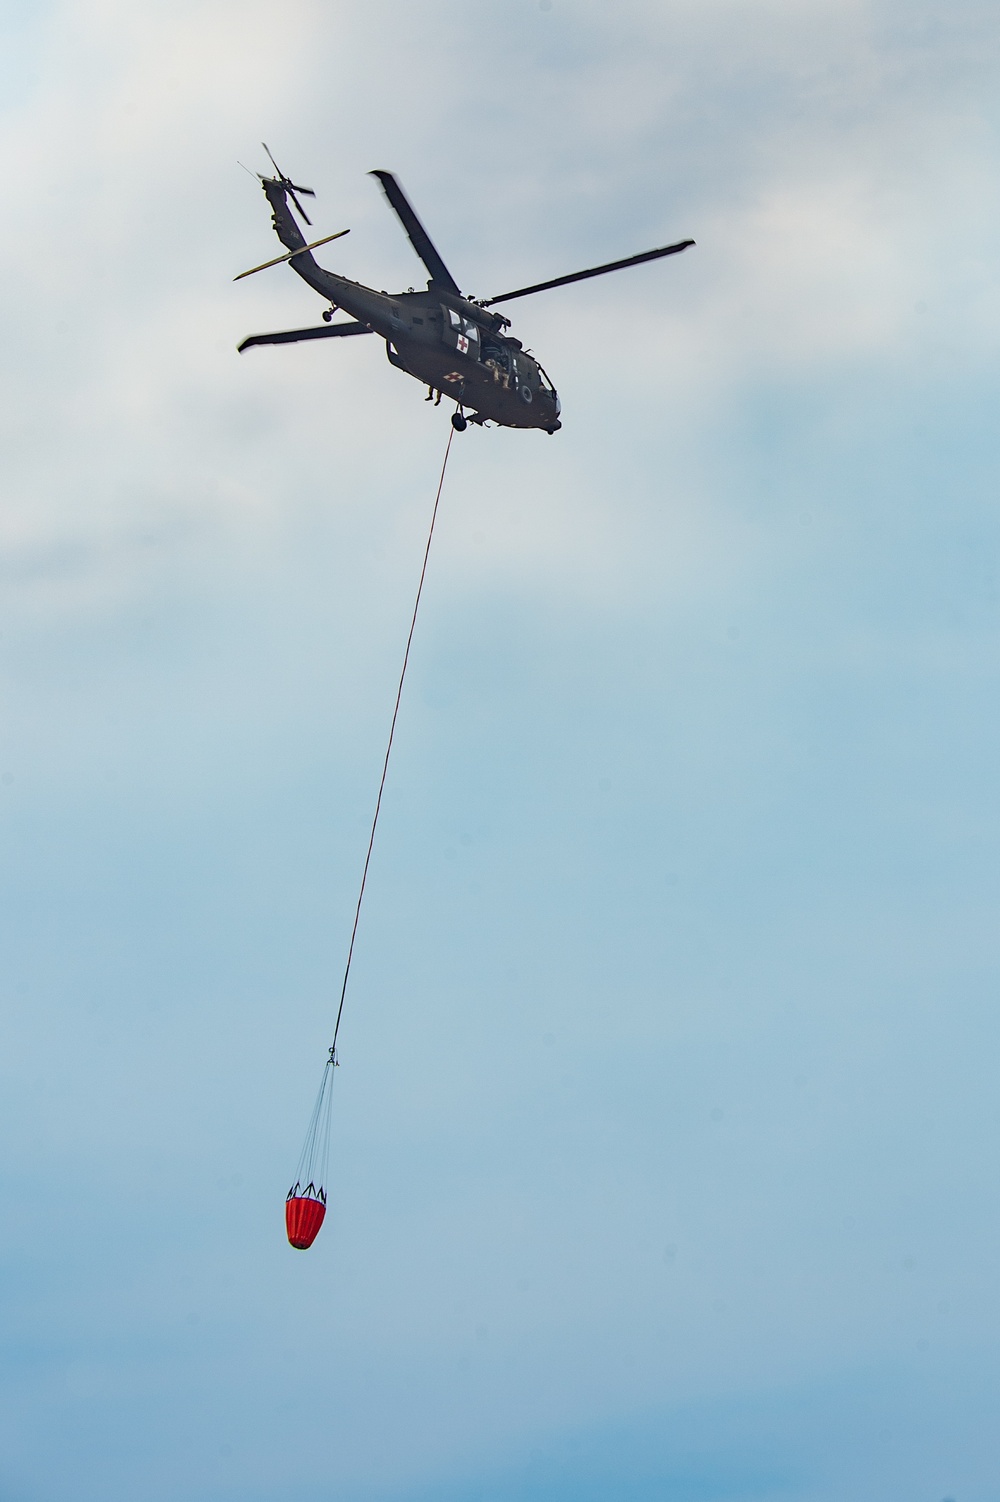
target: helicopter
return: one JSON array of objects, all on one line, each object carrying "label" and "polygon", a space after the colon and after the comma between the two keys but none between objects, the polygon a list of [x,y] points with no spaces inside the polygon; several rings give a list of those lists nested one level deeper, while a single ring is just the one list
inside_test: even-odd
[{"label": "helicopter", "polygon": [[[282,172],[265,143],[275,176],[256,174],[271,207],[273,226],[287,253],[240,274],[234,281],[284,261],[331,305],[321,313],[324,325],[249,336],[237,348],[241,352],[253,346],[375,334],[384,339],[389,363],[428,386],[427,402],[446,395],[457,404],[451,420],[456,430],[464,431],[469,423],[542,430],[551,435],[561,428],[559,395],[538,359],[506,332],[512,324],[503,314],[491,311],[494,305],[682,252],[696,242],[690,239],[480,300],[462,294],[393,173],[384,170],[372,171],[430,277],[426,292],[382,293],[319,267],[311,251],[348,233],[346,229],[307,244],[290,208],[289,198],[307,225],[312,225],[297,195],[315,196],[314,190],[296,184]],[[331,321],[339,310],[347,314],[350,321]]]}]

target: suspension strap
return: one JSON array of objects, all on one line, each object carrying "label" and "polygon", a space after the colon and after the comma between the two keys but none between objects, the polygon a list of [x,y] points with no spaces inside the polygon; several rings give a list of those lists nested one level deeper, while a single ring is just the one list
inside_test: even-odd
[{"label": "suspension strap", "polygon": [[449,425],[448,439],[436,492],[413,611],[406,644],[372,823],[355,912],[330,1053],[330,1061],[336,1063],[335,1052],[344,1006],[354,948],[386,779],[403,689],[428,563],[440,499],[455,429]]}]

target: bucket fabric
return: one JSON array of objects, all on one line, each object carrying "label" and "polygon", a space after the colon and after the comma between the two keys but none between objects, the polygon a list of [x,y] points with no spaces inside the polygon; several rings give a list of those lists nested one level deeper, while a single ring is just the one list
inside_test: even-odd
[{"label": "bucket fabric", "polygon": [[308,1249],[315,1239],[323,1223],[326,1211],[326,1205],[319,1200],[311,1197],[292,1197],[286,1200],[286,1229],[289,1242],[295,1249]]}]

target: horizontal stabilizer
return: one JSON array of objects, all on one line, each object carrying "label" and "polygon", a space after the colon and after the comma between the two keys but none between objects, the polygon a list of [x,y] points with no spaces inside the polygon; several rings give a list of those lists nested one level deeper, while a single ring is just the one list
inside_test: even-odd
[{"label": "horizontal stabilizer", "polygon": [[368,326],[359,322],[349,322],[250,336],[238,344],[238,353],[256,345],[279,344],[309,340],[367,334],[374,332]]},{"label": "horizontal stabilizer", "polygon": [[321,238],[315,241],[290,250],[284,254],[269,260],[234,277],[234,281],[242,279],[259,271],[290,260],[295,256],[315,249],[347,234],[350,230],[344,230]]}]

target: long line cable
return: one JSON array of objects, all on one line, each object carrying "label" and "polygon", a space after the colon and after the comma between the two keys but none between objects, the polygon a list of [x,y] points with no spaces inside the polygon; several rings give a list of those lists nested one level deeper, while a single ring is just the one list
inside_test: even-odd
[{"label": "long line cable", "polygon": [[449,433],[431,516],[430,523],[394,706],[375,808],[354,917],[332,1042],[329,1053],[330,1062],[335,1062],[335,1052],[342,1016],[357,933],[384,790],[414,633],[423,590],[442,490],[455,428],[450,425]]}]

